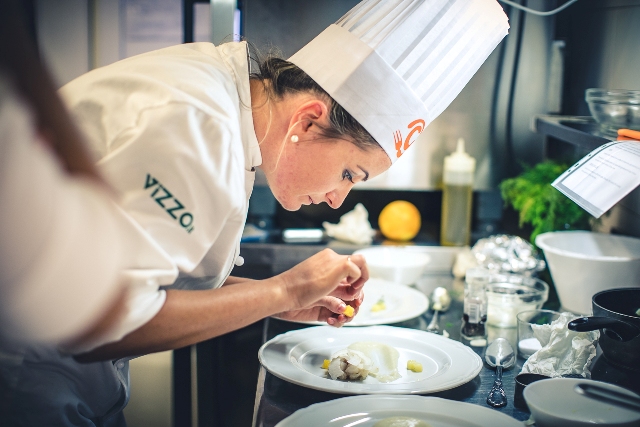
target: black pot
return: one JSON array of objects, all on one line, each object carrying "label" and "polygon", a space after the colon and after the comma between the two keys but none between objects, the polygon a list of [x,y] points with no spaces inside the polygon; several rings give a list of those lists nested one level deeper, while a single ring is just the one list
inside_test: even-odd
[{"label": "black pot", "polygon": [[640,372],[640,317],[636,313],[640,306],[640,288],[619,288],[599,292],[592,297],[593,317],[580,318],[569,323],[569,329],[579,331],[600,330],[599,343],[606,361],[624,368]]}]

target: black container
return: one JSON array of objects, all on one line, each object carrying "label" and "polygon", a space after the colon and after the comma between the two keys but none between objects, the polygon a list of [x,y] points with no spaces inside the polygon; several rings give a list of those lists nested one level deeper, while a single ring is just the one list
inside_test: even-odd
[{"label": "black container", "polygon": [[[593,296],[592,303],[594,316],[609,317],[629,323],[640,328],[640,316],[636,315],[637,310],[640,309],[640,288],[622,288],[603,291],[598,293]],[[612,338],[609,334],[601,332],[599,343],[605,358],[612,363],[631,370],[640,371],[640,335],[628,341],[619,341]]]},{"label": "black container", "polygon": [[[617,326],[613,325],[610,329],[598,327],[598,322],[593,321],[591,329],[583,327],[587,324],[579,325],[570,321],[569,329],[582,331],[600,329],[599,344],[606,359],[610,363],[633,371],[640,372],[640,335],[621,334],[617,332],[626,332],[629,328],[621,324]],[[586,320],[597,318],[608,318],[623,322],[636,328],[640,329],[640,317],[636,314],[640,307],[640,288],[619,288],[599,292],[592,297],[593,318],[586,318]]]},{"label": "black container", "polygon": [[519,373],[515,378],[514,406],[519,409],[529,411],[528,406],[523,396],[523,392],[526,386],[532,383],[537,381],[546,379],[550,379],[551,377],[545,375],[532,373]]}]

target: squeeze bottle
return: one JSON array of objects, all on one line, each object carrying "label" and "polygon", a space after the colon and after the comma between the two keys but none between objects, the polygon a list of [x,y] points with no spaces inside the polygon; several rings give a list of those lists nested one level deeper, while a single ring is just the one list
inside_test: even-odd
[{"label": "squeeze bottle", "polygon": [[469,245],[470,236],[473,180],[475,168],[475,159],[466,153],[464,147],[464,139],[459,138],[456,151],[444,159],[443,188],[440,244],[444,246],[462,246]]}]

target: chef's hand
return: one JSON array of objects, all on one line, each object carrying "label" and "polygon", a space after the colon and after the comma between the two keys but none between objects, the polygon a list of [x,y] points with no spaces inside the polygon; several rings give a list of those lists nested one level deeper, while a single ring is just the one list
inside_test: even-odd
[{"label": "chef's hand", "polygon": [[280,313],[278,317],[291,320],[318,321],[326,321],[330,324],[340,326],[350,319],[343,314],[347,302],[357,310],[361,303],[363,296],[362,289],[369,276],[368,270],[364,258],[360,255],[342,256],[329,249],[325,249],[289,270],[282,273],[281,277],[285,284],[285,290],[291,303],[290,309],[285,312]]},{"label": "chef's hand", "polygon": [[[346,323],[351,321],[357,314],[364,297],[364,292],[360,292],[358,296],[352,300],[346,301],[336,297],[330,296],[323,297],[305,308],[298,310],[293,310],[281,313],[275,316],[281,319],[293,321],[314,321],[327,322],[330,326],[341,327]],[[348,305],[354,308],[354,314],[350,317],[342,314]]]}]

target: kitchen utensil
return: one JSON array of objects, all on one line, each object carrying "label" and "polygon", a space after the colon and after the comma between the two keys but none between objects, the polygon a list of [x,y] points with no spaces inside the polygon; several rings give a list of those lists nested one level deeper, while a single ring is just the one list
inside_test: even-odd
[{"label": "kitchen utensil", "polygon": [[574,390],[579,394],[617,406],[638,412],[640,412],[640,398],[638,398],[622,393],[595,385],[591,384],[582,383],[575,386]]},{"label": "kitchen utensil", "polygon": [[620,320],[607,317],[583,317],[572,320],[568,325],[568,329],[579,332],[584,332],[602,329],[604,334],[617,341],[626,342],[640,335],[640,328]]},{"label": "kitchen utensil", "polygon": [[619,408],[601,400],[595,400],[575,392],[575,387],[580,384],[590,384],[637,398],[639,396],[627,389],[603,382],[584,379],[560,378],[554,378],[546,380],[534,382],[524,389],[523,395],[535,421],[536,427],[589,427],[595,425],[613,427],[637,427],[640,422],[640,414],[631,410]]},{"label": "kitchen utensil", "polygon": [[378,278],[405,285],[410,285],[415,283],[422,274],[431,259],[426,253],[422,253],[410,250],[404,247],[386,247],[380,246],[361,249],[353,253],[363,255],[367,263],[371,277]]},{"label": "kitchen utensil", "polygon": [[490,277],[487,287],[487,297],[488,301],[487,314],[487,324],[492,326],[505,327],[517,327],[517,322],[516,315],[522,311],[540,309],[544,303],[548,299],[549,285],[543,281],[533,277],[515,274],[495,274]]},{"label": "kitchen utensil", "polygon": [[474,404],[461,402],[437,397],[415,396],[370,396],[345,397],[311,405],[297,411],[277,424],[276,427],[309,427],[372,426],[384,419],[391,417],[406,416],[423,421],[427,425],[442,427],[464,426],[469,427],[523,427],[522,422],[506,414]]},{"label": "kitchen utensil", "polygon": [[562,306],[565,310],[578,314],[591,315],[591,297],[598,292],[608,289],[640,286],[640,239],[630,237],[585,231],[559,231],[537,235],[536,243],[544,252],[551,275]]},{"label": "kitchen utensil", "polygon": [[[615,323],[602,327],[600,337],[598,341],[604,357],[610,363],[625,369],[640,372],[640,336],[636,335],[632,337],[636,329],[640,329],[640,316],[636,313],[640,307],[640,288],[619,288],[599,292],[592,297],[593,313],[595,317],[604,317],[610,319]],[[619,321],[629,325],[629,328],[614,321]],[[631,338],[626,341],[619,338]]]},{"label": "kitchen utensil", "polygon": [[636,90],[611,90],[596,88],[591,88],[586,90],[585,98],[591,113],[596,121],[609,130],[616,131],[620,128],[626,128],[640,130],[640,91]]},{"label": "kitchen utensil", "polygon": [[496,338],[487,348],[485,352],[485,361],[492,367],[496,369],[496,377],[493,386],[488,395],[487,402],[491,407],[504,407],[507,403],[507,398],[502,385],[502,370],[511,367],[515,362],[515,352],[507,340],[503,338]]},{"label": "kitchen utensil", "polygon": [[441,287],[437,287],[432,293],[430,297],[431,304],[431,308],[434,312],[431,320],[426,329],[427,333],[428,332],[439,334],[440,332],[438,322],[438,313],[447,311],[450,306],[451,298],[446,288]]}]

